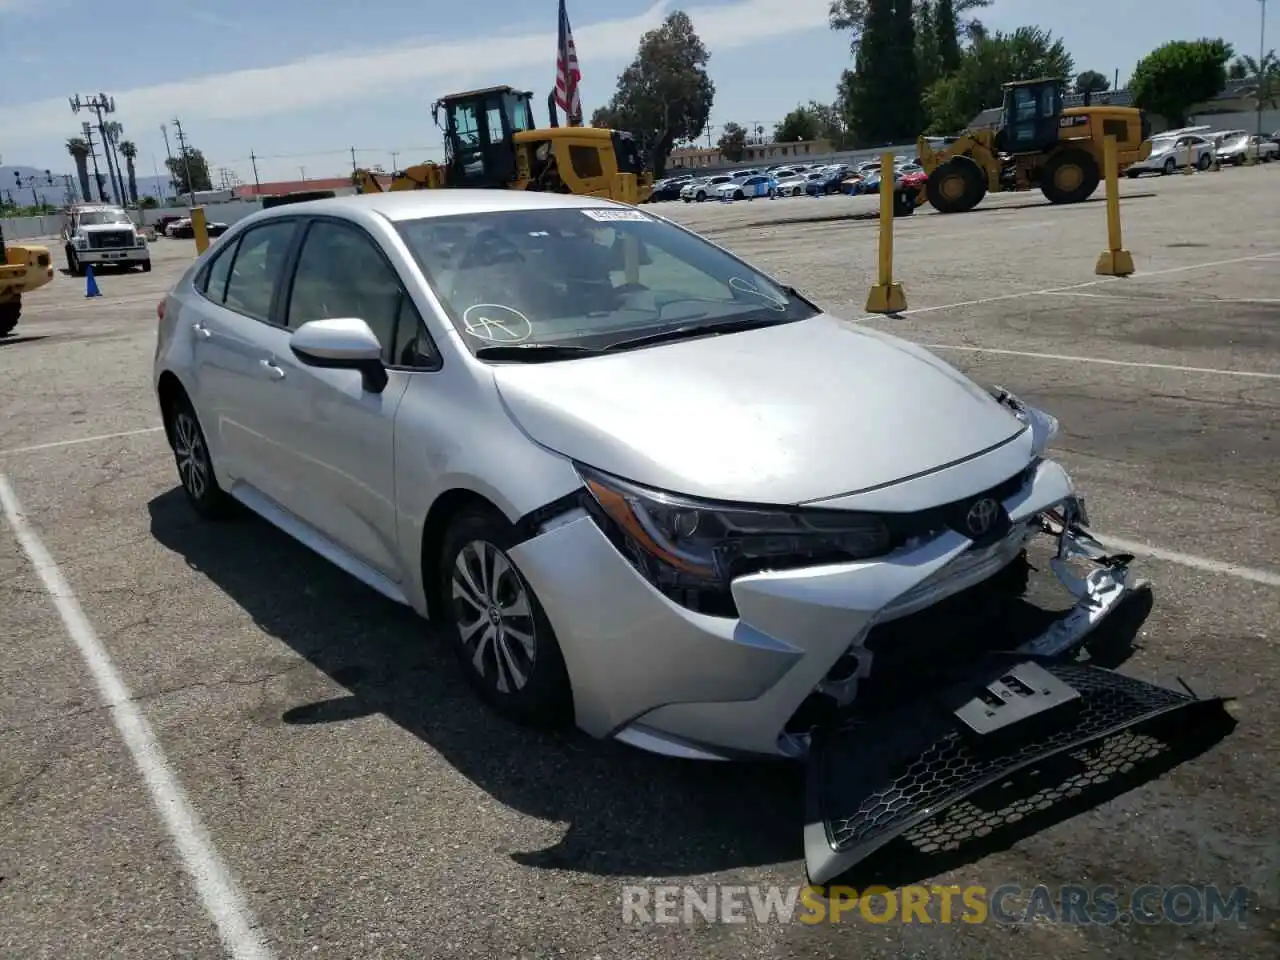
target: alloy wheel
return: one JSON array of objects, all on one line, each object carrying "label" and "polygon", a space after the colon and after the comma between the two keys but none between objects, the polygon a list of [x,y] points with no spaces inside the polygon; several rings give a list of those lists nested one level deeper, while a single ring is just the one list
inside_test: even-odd
[{"label": "alloy wheel", "polygon": [[472,666],[480,676],[493,682],[499,692],[506,694],[524,688],[532,673],[536,660],[536,631],[528,588],[505,553],[488,541],[474,540],[465,544],[456,557],[451,578],[451,592],[458,633]]},{"label": "alloy wheel", "polygon": [[192,499],[199,501],[204,497],[209,488],[209,457],[199,426],[190,414],[184,411],[178,413],[174,421],[174,450],[181,482]]}]

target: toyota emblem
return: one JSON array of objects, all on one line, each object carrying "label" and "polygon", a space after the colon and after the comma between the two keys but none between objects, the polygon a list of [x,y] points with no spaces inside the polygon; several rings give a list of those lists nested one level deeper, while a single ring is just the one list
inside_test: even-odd
[{"label": "toyota emblem", "polygon": [[999,511],[999,506],[993,498],[983,498],[974,502],[967,512],[965,522],[971,538],[976,539],[985,535],[990,531]]}]

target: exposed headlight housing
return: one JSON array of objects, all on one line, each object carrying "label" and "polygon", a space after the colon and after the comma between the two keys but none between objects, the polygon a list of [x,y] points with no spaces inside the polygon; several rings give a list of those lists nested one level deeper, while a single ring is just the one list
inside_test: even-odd
[{"label": "exposed headlight housing", "polygon": [[585,507],[605,533],[643,577],[677,604],[706,614],[736,616],[729,588],[733,579],[756,572],[871,559],[886,554],[898,544],[887,520],[875,514],[805,508],[758,507],[698,500],[656,491],[578,464],[587,492]]},{"label": "exposed headlight housing", "polygon": [[1056,418],[1044,411],[1027,404],[1005,388],[993,385],[990,389],[991,396],[1008,409],[1021,421],[1029,426],[1032,431],[1033,443],[1033,453],[1037,456],[1041,456],[1060,431],[1060,424]]}]

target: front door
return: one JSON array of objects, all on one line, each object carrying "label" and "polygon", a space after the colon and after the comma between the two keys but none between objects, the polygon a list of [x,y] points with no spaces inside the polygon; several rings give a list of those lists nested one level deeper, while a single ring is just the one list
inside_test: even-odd
[{"label": "front door", "polygon": [[395,582],[404,578],[398,562],[394,472],[394,420],[412,373],[393,367],[397,321],[416,322],[416,314],[394,268],[368,234],[350,222],[318,219],[311,222],[303,241],[283,318],[292,331],[308,321],[331,318],[360,318],[370,325],[384,346],[384,361],[390,365],[388,386],[380,393],[366,392],[360,372],[307,366],[291,356],[281,358],[290,402],[279,408],[279,419],[271,429],[290,441],[279,448],[290,458],[292,510],[328,539]]}]

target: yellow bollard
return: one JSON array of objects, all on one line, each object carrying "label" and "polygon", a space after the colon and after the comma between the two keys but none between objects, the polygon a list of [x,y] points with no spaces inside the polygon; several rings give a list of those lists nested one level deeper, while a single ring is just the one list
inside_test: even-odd
[{"label": "yellow bollard", "polygon": [[191,219],[197,255],[203,254],[209,248],[209,240],[206,215],[203,207],[193,207],[191,211]]},{"label": "yellow bollard", "polygon": [[1104,167],[1108,248],[1099,257],[1095,271],[1099,275],[1121,277],[1131,275],[1135,270],[1131,254],[1123,248],[1120,217],[1118,164],[1116,139],[1114,135],[1104,137]]},{"label": "yellow bollard", "polygon": [[865,312],[872,313],[890,314],[904,311],[907,306],[903,287],[892,279],[894,203],[895,180],[894,172],[894,153],[887,152],[882,155],[881,168],[878,266],[878,283],[870,289]]},{"label": "yellow bollard", "polygon": [[1187,147],[1187,161],[1184,170],[1182,171],[1184,175],[1192,175],[1195,171],[1193,160],[1194,158],[1194,145],[1189,143]]}]

